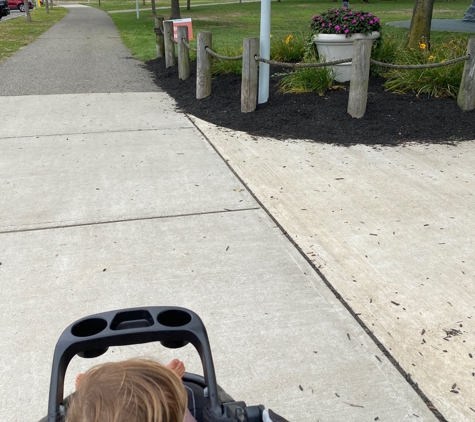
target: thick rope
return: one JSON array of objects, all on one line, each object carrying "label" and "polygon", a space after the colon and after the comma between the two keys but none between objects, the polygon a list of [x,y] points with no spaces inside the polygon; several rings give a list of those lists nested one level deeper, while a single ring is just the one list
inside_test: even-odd
[{"label": "thick rope", "polygon": [[375,60],[371,59],[371,63],[372,63],[381,67],[392,69],[423,69],[436,68],[446,66],[463,61],[469,60],[471,58],[470,54],[462,57],[438,63],[421,65],[396,65],[387,63],[379,62]]},{"label": "thick rope", "polygon": [[182,38],[182,41],[185,46],[191,51],[195,52],[198,50],[195,48],[191,47],[188,43],[185,38]]},{"label": "thick rope", "polygon": [[205,49],[210,55],[214,57],[222,60],[235,61],[242,60],[242,55],[233,57],[224,56],[220,55],[213,51],[208,47],[205,47]]},{"label": "thick rope", "polygon": [[271,65],[278,66],[286,68],[313,68],[324,67],[343,63],[347,63],[352,61],[352,59],[344,59],[336,60],[328,62],[316,63],[288,63],[269,60],[257,56],[254,58],[258,61]]},{"label": "thick rope", "polygon": [[[379,62],[371,58],[371,63],[382,67],[394,69],[425,69],[441,67],[451,65],[463,61],[469,60],[471,58],[470,54],[462,57],[454,59],[439,63],[419,65],[396,65],[387,63]],[[353,59],[346,59],[336,60],[328,62],[318,63],[288,63],[269,60],[256,56],[256,60],[265,63],[276,66],[287,68],[315,68],[328,66],[351,62]]]}]

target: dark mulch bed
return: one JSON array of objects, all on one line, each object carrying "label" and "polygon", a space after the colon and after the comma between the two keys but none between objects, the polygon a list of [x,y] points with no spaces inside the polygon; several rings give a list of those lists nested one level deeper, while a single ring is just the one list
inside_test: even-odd
[{"label": "dark mulch bed", "polygon": [[[323,143],[346,145],[362,144],[371,145],[396,145],[406,142],[433,143],[450,143],[475,139],[475,111],[462,112],[454,99],[444,98],[430,98],[424,95],[419,97],[412,93],[402,95],[383,91],[383,78],[370,79],[367,107],[365,116],[360,119],[352,118],[347,112],[348,93],[349,84],[344,84],[347,90],[334,90],[321,97],[316,94],[283,94],[278,92],[275,86],[279,77],[271,76],[269,101],[265,104],[258,105],[256,111],[249,113],[240,113],[240,93],[241,77],[237,75],[222,75],[214,78],[212,84],[212,92],[209,97],[199,100],[195,98],[196,70],[192,62],[191,77],[184,81],[179,80],[176,67],[166,69],[163,58],[146,62],[146,67],[154,74],[156,84],[176,100],[179,108],[186,113],[223,127],[246,132],[252,135],[273,137],[279,139],[305,139]],[[271,72],[280,73],[281,69],[271,68]]]}]

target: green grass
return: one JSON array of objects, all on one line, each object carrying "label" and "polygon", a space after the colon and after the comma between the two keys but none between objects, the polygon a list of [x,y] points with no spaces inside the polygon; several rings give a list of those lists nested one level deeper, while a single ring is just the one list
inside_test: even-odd
[{"label": "green grass", "polygon": [[[182,6],[181,13],[183,18],[193,18],[193,33],[204,30],[213,32],[213,50],[222,51],[229,49],[238,50],[242,45],[243,38],[250,37],[259,37],[260,17],[260,3],[227,4],[223,5],[200,6],[197,2],[192,2],[191,11]],[[296,37],[306,32],[312,15],[341,4],[328,0],[283,0],[280,2],[272,1],[271,33],[274,39],[284,39],[291,34]],[[110,15],[119,29],[125,43],[139,60],[146,60],[154,58],[155,54],[154,38],[152,29],[154,22],[150,12],[143,11],[137,21],[135,12],[114,13]],[[413,7],[413,0],[395,1],[375,1],[368,4],[352,2],[352,8],[366,11],[375,14],[382,20],[384,33],[392,36],[404,37],[408,30],[400,28],[390,27],[384,24],[391,21],[411,19]],[[465,0],[458,0],[454,2],[439,1],[435,3],[433,18],[448,18],[461,19],[468,6]],[[459,38],[460,34],[452,34],[432,32],[433,44],[450,36]],[[169,9],[157,10],[158,14],[168,18]],[[105,7],[106,2],[126,2],[126,0],[102,0],[101,4]],[[131,0],[127,0],[129,4],[135,4]]]},{"label": "green grass", "polygon": [[9,57],[21,48],[27,45],[35,40],[43,33],[54,24],[60,20],[68,13],[67,9],[60,7],[55,7],[47,14],[44,8],[32,10],[31,12],[32,22],[28,22],[24,17],[19,17],[0,23],[0,62]]},{"label": "green grass", "polygon": [[[99,0],[82,0],[80,1],[70,1],[72,2],[99,8],[105,11],[109,11],[136,10],[136,0],[101,0],[99,6]],[[170,0],[156,0],[155,4],[157,9],[170,9]],[[198,6],[196,5],[215,3],[219,1],[217,0],[191,0],[191,7]],[[151,0],[139,0],[139,9],[151,9]],[[237,0],[220,0],[219,3],[235,3]],[[184,11],[186,8],[186,1],[181,0],[180,5]],[[260,1],[258,0],[243,0],[246,1]]]},{"label": "green grass", "polygon": [[[229,3],[221,4],[223,0],[192,0],[190,11],[186,9],[186,2],[182,1],[181,13],[183,18],[192,18],[194,35],[203,30],[212,32],[213,40],[212,49],[224,55],[240,55],[243,38],[259,37],[260,25],[260,2]],[[272,54],[283,61],[299,60],[298,55],[288,56],[303,48],[300,44],[308,33],[308,25],[312,16],[333,7],[339,7],[341,3],[330,0],[283,0],[279,2],[273,0],[272,5],[271,27],[272,41]],[[373,0],[367,4],[355,0],[350,4],[353,9],[373,13],[381,19],[383,38],[387,40],[375,54],[376,60],[396,63],[407,62],[407,57],[413,57],[405,52],[403,47],[407,29],[386,26],[387,22],[401,20],[411,20],[414,0],[385,1],[381,0]],[[149,10],[143,10],[137,20],[135,11],[114,13],[110,14],[120,32],[123,42],[139,60],[146,61],[156,57],[155,37],[153,32],[154,18]],[[62,16],[67,11],[55,7],[49,17],[41,10],[33,11],[33,25],[20,18],[0,24],[0,60],[30,42]],[[380,69],[375,71],[398,81],[392,84],[392,88],[396,90],[412,89],[418,92],[427,92],[443,96],[443,92],[429,83],[431,79],[441,84],[456,83],[461,65],[443,76],[434,73],[412,76],[408,73],[388,73]],[[433,19],[445,18],[461,19],[468,6],[465,0],[450,2],[439,0],[434,4]],[[431,43],[434,48],[454,40],[463,48],[468,38],[467,34],[440,32],[431,32]],[[101,0],[101,9],[108,11],[130,9],[135,9],[135,0]],[[219,63],[215,62],[215,72],[239,71],[240,62],[227,62]],[[170,17],[170,0],[156,0],[158,16]],[[98,0],[89,0],[82,3],[99,8]],[[139,0],[141,8],[150,8],[150,0],[146,0],[145,5]],[[446,91],[453,95],[454,89],[450,86]],[[436,56],[445,57],[440,50]],[[405,85],[400,79],[408,80]],[[286,42],[292,34],[291,42]],[[423,87],[418,86],[418,79]]]}]

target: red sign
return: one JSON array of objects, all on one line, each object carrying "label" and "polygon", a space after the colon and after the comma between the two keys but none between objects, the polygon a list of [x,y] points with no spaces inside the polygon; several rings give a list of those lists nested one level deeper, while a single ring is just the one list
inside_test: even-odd
[{"label": "red sign", "polygon": [[187,18],[183,19],[180,19],[172,20],[173,24],[173,30],[174,40],[177,41],[178,39],[178,27],[181,26],[187,26],[188,28],[188,39],[190,40],[194,40],[193,36],[192,23],[191,18]]}]

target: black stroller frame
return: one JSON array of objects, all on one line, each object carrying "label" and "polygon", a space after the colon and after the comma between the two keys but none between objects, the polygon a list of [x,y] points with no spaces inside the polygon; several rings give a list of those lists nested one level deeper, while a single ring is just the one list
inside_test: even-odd
[{"label": "black stroller frame", "polygon": [[64,398],[64,381],[67,368],[72,358],[76,355],[85,358],[94,358],[106,353],[109,347],[158,342],[168,348],[180,348],[190,343],[196,348],[202,363],[204,377],[194,374],[185,373],[183,381],[190,397],[190,389],[202,396],[201,401],[205,400],[204,413],[197,415],[197,422],[234,422],[261,422],[264,406],[247,406],[243,401],[235,401],[218,386],[216,379],[210,346],[205,326],[197,314],[186,308],[159,306],[116,310],[88,316],[78,320],[65,329],[57,342],[53,358],[48,407],[48,416],[41,421],[54,422],[62,422],[65,418],[67,410],[67,402]]}]

